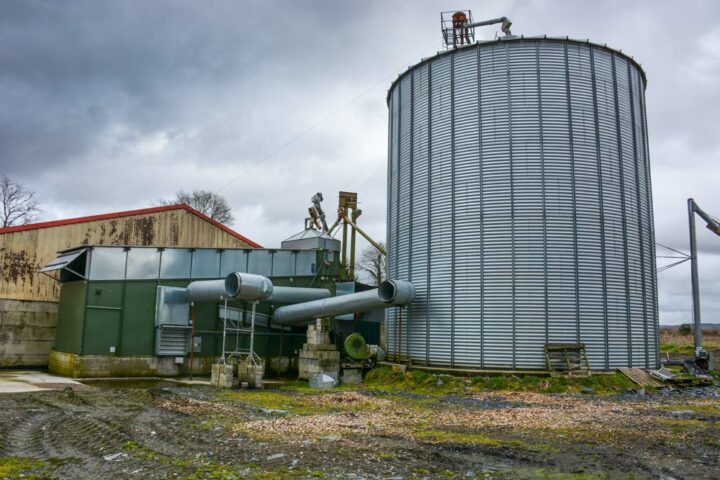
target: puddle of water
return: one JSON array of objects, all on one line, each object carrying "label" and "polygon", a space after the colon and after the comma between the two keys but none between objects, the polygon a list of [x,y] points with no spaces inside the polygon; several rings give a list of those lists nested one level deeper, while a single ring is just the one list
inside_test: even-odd
[{"label": "puddle of water", "polygon": [[83,384],[94,387],[104,389],[138,389],[161,388],[168,388],[182,386],[189,386],[187,383],[175,382],[159,379],[149,379],[145,380],[139,379],[126,379],[98,380],[88,379],[82,381]]}]

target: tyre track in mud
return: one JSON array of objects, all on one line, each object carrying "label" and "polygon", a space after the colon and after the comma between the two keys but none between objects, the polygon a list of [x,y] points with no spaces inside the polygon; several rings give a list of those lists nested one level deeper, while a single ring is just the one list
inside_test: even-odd
[{"label": "tyre track in mud", "polygon": [[[20,414],[10,418],[3,418],[0,445],[2,455],[34,458],[53,461],[52,475],[63,478],[96,478],[117,476],[127,470],[127,462],[113,462],[103,459],[105,455],[122,452],[123,443],[130,439],[126,425],[146,407],[131,401],[110,402],[100,399],[102,392],[84,392],[80,394],[73,392],[42,392],[44,393],[14,397],[10,401],[16,405],[21,404]],[[0,402],[0,409],[9,410],[4,405],[9,399],[3,398]],[[121,459],[132,461],[128,456]]]}]

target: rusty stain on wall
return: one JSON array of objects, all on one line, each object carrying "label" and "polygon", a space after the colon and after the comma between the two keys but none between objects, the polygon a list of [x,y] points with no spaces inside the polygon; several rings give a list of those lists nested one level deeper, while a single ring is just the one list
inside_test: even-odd
[{"label": "rusty stain on wall", "polygon": [[[0,235],[0,263],[3,267],[0,277],[0,299],[56,301],[59,292],[58,283],[37,271],[45,265],[55,257],[58,251],[85,245],[167,246],[223,248],[249,248],[247,243],[201,218],[184,210],[172,210],[148,214],[123,217],[13,232]],[[8,263],[13,264],[6,274]]]},{"label": "rusty stain on wall", "polygon": [[19,281],[28,282],[32,285],[34,274],[37,268],[36,258],[33,254],[32,260],[26,250],[16,251],[7,251],[3,257],[2,270],[0,277],[3,281],[9,281],[17,284]]}]

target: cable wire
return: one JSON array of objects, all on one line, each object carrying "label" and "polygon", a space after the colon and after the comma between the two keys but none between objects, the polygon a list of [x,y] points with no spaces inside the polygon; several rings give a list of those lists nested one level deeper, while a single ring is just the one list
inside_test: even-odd
[{"label": "cable wire", "polygon": [[[316,122],[311,125],[300,133],[284,143],[267,155],[259,160],[251,164],[250,168],[243,169],[243,173],[237,176],[232,178],[215,192],[220,193],[241,178],[245,177],[257,167],[292,145],[310,133],[317,127],[324,123],[360,99],[379,85],[385,82],[394,75],[394,73],[385,76],[377,81],[347,102]],[[431,49],[428,48],[418,55],[414,56],[411,62],[416,60],[418,56],[422,58]],[[431,50],[436,50],[436,42],[434,42]],[[371,172],[374,174],[377,167]]]}]

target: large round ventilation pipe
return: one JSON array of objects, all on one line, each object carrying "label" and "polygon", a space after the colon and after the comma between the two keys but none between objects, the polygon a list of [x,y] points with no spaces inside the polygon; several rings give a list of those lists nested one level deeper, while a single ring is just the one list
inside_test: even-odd
[{"label": "large round ventilation pipe", "polygon": [[378,288],[361,292],[286,306],[276,309],[272,318],[273,323],[287,325],[299,325],[310,321],[316,318],[328,317],[380,308],[407,305],[412,302],[415,292],[413,285],[407,281],[397,280],[389,280],[381,283]]},{"label": "large round ventilation pipe", "polygon": [[225,299],[231,299],[249,301],[270,301],[280,303],[294,303],[310,301],[329,297],[331,292],[326,289],[316,288],[302,288],[274,286],[269,278],[261,275],[239,272],[235,272],[228,275],[225,279],[196,281],[190,283],[187,288],[189,299],[194,302],[218,302]]}]

